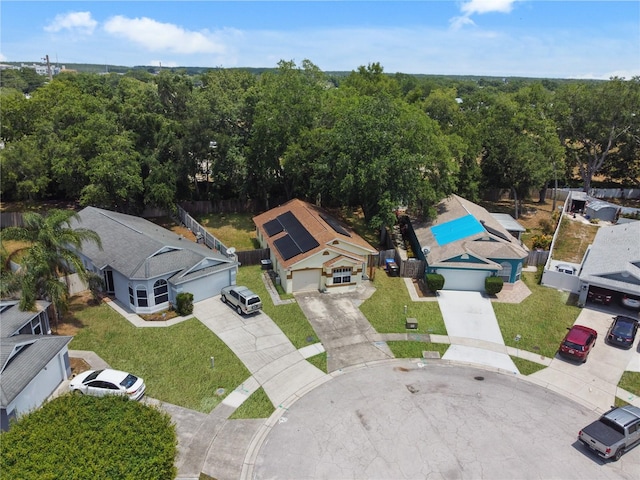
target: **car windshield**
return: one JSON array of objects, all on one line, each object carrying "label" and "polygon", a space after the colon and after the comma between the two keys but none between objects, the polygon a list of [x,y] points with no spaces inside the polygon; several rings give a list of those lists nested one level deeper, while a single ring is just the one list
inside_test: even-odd
[{"label": "car windshield", "polygon": [[618,336],[631,336],[633,332],[633,324],[625,321],[617,321],[615,327],[614,325],[613,333]]},{"label": "car windshield", "polygon": [[128,388],[135,384],[136,381],[138,380],[137,377],[131,374],[128,374],[122,382],[119,384],[125,388]]},{"label": "car windshield", "polygon": [[572,342],[566,341],[565,340],[564,345],[569,348],[582,351],[585,347],[581,345]]}]

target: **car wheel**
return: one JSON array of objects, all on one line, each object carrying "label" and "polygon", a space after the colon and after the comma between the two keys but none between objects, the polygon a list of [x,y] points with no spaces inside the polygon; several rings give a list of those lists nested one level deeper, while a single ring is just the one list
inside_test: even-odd
[{"label": "car wheel", "polygon": [[236,310],[239,315],[242,315],[242,310],[240,306],[237,306]]},{"label": "car wheel", "polygon": [[77,389],[75,389],[74,391],[73,389],[73,394],[76,395],[83,395],[83,392],[81,390]]},{"label": "car wheel", "polygon": [[622,456],[624,453],[625,449],[624,447],[620,447],[616,452],[613,458],[614,461],[618,461]]},{"label": "car wheel", "polygon": [[221,301],[226,304],[227,302],[227,300],[225,295],[222,295],[221,297]]}]

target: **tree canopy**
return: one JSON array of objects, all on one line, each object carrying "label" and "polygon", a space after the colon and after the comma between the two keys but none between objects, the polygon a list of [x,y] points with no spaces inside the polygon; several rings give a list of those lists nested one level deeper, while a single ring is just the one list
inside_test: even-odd
[{"label": "tree canopy", "polygon": [[519,198],[533,189],[543,189],[553,178],[589,189],[595,179],[620,186],[636,186],[640,171],[639,80],[571,81],[468,79],[385,73],[382,65],[374,62],[341,76],[325,74],[308,59],[299,64],[283,60],[269,70],[213,69],[194,76],[179,70],[164,70],[155,76],[138,70],[123,74],[60,73],[51,82],[39,84],[24,73],[7,79],[0,88],[0,114],[3,120],[0,166],[3,176],[0,191],[4,201],[53,199],[70,200],[135,214],[147,207],[171,209],[180,200],[252,199],[265,209],[295,197],[332,206],[361,207],[371,226],[378,227],[394,220],[389,211],[402,202],[417,212],[427,212],[440,198],[454,192],[475,201],[483,189],[509,189]]}]

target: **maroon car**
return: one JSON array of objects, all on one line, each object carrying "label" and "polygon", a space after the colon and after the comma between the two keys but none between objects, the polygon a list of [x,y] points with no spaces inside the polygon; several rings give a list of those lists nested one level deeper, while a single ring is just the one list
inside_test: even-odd
[{"label": "maroon car", "polygon": [[593,286],[589,288],[588,295],[588,300],[595,303],[600,303],[605,305],[609,305],[612,300],[612,292],[609,290]]},{"label": "maroon car", "polygon": [[582,363],[586,362],[588,356],[591,350],[595,345],[597,337],[597,333],[595,330],[585,326],[579,325],[575,325],[568,329],[569,330],[561,344],[558,352],[561,356],[581,361]]}]

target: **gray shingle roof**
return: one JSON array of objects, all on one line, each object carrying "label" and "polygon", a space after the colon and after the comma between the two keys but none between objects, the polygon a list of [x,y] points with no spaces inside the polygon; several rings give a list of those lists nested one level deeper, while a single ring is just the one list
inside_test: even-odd
[{"label": "gray shingle roof", "polygon": [[[5,407],[16,398],[19,394],[52,359],[73,339],[69,336],[35,335],[18,335],[8,338],[1,338],[0,343],[0,360],[2,369],[0,373],[2,377],[0,384],[0,406]],[[12,355],[19,346],[24,346],[15,356]]]},{"label": "gray shingle roof", "polygon": [[18,308],[18,301],[0,301],[0,337],[5,338],[9,337],[17,333],[20,328],[30,321],[43,310],[47,308],[50,304],[50,302],[38,300],[36,304],[37,311],[23,311]]},{"label": "gray shingle roof", "polygon": [[634,294],[640,294],[640,221],[618,225],[600,227],[581,269],[580,281]]},{"label": "gray shingle roof", "polygon": [[[421,248],[429,247],[430,251],[427,257],[428,265],[433,266],[454,266],[451,262],[445,263],[446,260],[460,255],[467,254],[486,259],[490,258],[503,259],[524,259],[528,254],[526,247],[522,246],[519,241],[510,234],[492,214],[482,207],[456,195],[452,195],[439,203],[437,207],[437,216],[432,222],[413,223],[413,228]],[[486,231],[440,246],[431,230],[433,226],[440,225],[470,215],[479,221]],[[462,263],[456,266],[467,268],[489,268],[498,269],[497,264],[491,262],[487,264]]]},{"label": "gray shingle roof", "polygon": [[189,269],[206,259],[228,267],[236,264],[235,260],[209,249],[205,246],[186,239],[145,219],[133,216],[92,207],[87,207],[79,212],[80,221],[71,223],[73,227],[93,230],[99,235],[103,246],[102,251],[93,242],[85,242],[82,247],[82,251],[99,269],[109,266],[129,278],[142,279],[177,273]]}]

